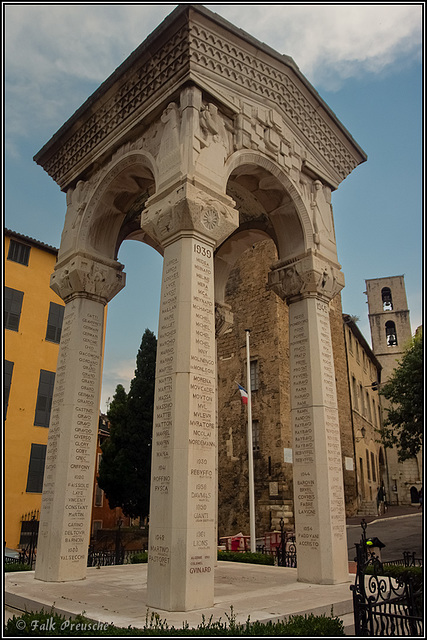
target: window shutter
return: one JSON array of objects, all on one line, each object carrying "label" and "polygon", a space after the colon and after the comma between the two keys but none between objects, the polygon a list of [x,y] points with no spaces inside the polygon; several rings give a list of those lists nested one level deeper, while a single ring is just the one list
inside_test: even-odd
[{"label": "window shutter", "polygon": [[31,246],[18,242],[14,240],[10,240],[8,256],[9,260],[19,263],[25,266],[28,266]]},{"label": "window shutter", "polygon": [[51,302],[49,312],[46,335],[46,340],[58,343],[60,342],[62,327],[64,311],[64,307],[55,303]]},{"label": "window shutter", "polygon": [[7,287],[5,287],[5,328],[11,330],[18,331],[20,321],[23,298],[24,293],[20,291]]},{"label": "window shutter", "polygon": [[46,445],[32,444],[31,449],[26,491],[33,493],[42,493],[46,453]]},{"label": "window shutter", "polygon": [[34,425],[39,426],[48,427],[49,425],[50,415],[52,403],[53,392],[55,377],[55,373],[47,371],[41,370],[40,374],[38,391],[36,407]]}]

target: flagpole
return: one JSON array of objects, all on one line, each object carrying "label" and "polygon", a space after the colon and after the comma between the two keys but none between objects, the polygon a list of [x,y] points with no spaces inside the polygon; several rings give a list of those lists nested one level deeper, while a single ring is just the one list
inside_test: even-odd
[{"label": "flagpole", "polygon": [[254,478],[253,451],[252,418],[251,393],[250,364],[250,353],[249,340],[250,330],[246,328],[247,373],[248,413],[248,423],[247,427],[249,479],[249,506],[250,528],[250,534],[251,552],[256,552],[255,512]]}]

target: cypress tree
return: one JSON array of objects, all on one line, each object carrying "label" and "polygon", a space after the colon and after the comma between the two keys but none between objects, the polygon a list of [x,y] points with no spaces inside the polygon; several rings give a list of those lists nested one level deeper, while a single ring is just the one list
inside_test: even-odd
[{"label": "cypress tree", "polygon": [[143,518],[149,515],[149,502],[150,490],[152,438],[156,354],[157,342],[155,335],[147,328],[143,335],[136,361],[135,376],[131,382],[128,395],[122,385],[118,385],[107,414],[110,424],[110,437],[106,439],[102,446],[102,456],[99,470],[98,485],[104,491],[111,508],[121,507],[125,515],[134,518],[139,517]]}]

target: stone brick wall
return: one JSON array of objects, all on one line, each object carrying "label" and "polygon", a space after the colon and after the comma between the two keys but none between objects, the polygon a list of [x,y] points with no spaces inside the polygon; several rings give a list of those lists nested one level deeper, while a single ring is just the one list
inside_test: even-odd
[{"label": "stone brick wall", "polygon": [[[268,531],[279,529],[280,518],[283,517],[287,529],[293,528],[293,499],[292,462],[285,462],[292,448],[290,405],[288,305],[266,287],[269,266],[277,259],[276,247],[270,239],[255,245],[241,256],[229,276],[225,302],[231,306],[234,314],[234,325],[217,341],[218,372],[219,476],[219,511],[218,520],[219,536],[232,535],[241,532],[249,534],[249,505],[247,437],[247,408],[242,404],[237,383],[247,388],[246,371],[246,329],[250,329],[250,359],[257,362],[258,376],[258,389],[252,392],[252,419],[259,424],[259,433],[254,454],[255,499],[256,507],[256,530],[258,538]],[[343,457],[353,457],[353,451],[350,408],[340,297],[331,304],[331,327],[338,395]],[[355,471],[344,471],[346,502],[349,514],[353,513],[356,500]]]}]

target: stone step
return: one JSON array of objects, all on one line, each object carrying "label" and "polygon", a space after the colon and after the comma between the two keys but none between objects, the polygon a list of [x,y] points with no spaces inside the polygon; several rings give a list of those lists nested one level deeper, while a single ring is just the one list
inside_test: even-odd
[{"label": "stone step", "polygon": [[353,611],[352,613],[348,613],[338,617],[343,621],[344,628],[344,632],[346,636],[354,636],[355,634],[354,617]]}]

